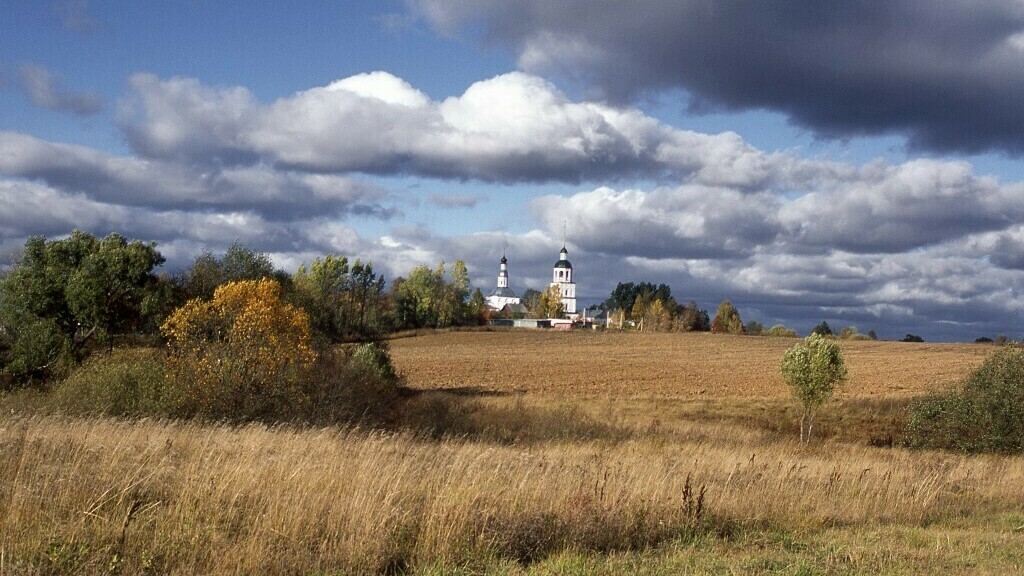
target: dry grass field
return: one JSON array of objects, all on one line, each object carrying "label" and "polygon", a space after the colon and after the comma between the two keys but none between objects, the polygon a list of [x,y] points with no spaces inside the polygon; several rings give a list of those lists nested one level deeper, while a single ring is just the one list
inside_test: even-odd
[{"label": "dry grass field", "polygon": [[[517,392],[558,397],[589,398],[687,398],[744,399],[781,397],[789,394],[777,368],[784,352],[796,339],[718,335],[703,333],[576,332],[570,333],[525,331],[457,332],[393,340],[392,351],[397,368],[406,375],[410,386],[420,389],[474,390],[493,393]],[[921,344],[867,341],[842,341],[842,350],[849,369],[849,380],[839,392],[844,397],[898,398],[918,395],[943,386],[959,378],[982,361],[992,347],[972,344]]]},{"label": "dry grass field", "polygon": [[870,434],[837,432],[864,429],[914,395],[958,379],[993,349],[985,346],[844,342],[852,379],[822,426],[833,428],[806,447],[798,443],[782,385],[776,364],[794,340],[690,335],[511,332],[475,332],[430,335],[392,341],[392,354],[416,392],[405,399],[403,426],[386,432],[344,428],[244,426],[27,414],[13,398],[0,397],[0,576],[11,574],[957,574],[1006,574],[1024,571],[1024,457],[974,456],[869,445]]}]

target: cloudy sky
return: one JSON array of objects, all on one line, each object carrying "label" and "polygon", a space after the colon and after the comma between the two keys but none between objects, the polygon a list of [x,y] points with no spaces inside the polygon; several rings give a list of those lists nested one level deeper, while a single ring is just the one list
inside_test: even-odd
[{"label": "cloudy sky", "polygon": [[911,331],[930,340],[972,340],[979,336],[1024,336],[1024,70],[1024,5],[1018,0],[975,0],[818,3],[761,1],[441,0],[314,2],[300,10],[275,1],[168,2],[7,0],[0,12],[0,261],[6,265],[29,235],[61,236],[76,228],[157,242],[174,273],[203,250],[220,251],[236,240],[269,254],[286,271],[329,252],[368,259],[391,280],[416,265],[464,259],[477,286],[492,289],[500,256],[508,253],[513,289],[543,288],[562,244],[563,225],[582,300],[601,301],[619,281],[669,282],[678,300],[693,300],[712,311],[724,297],[737,304],[744,319],[787,324],[805,333],[822,319],[896,339]]}]

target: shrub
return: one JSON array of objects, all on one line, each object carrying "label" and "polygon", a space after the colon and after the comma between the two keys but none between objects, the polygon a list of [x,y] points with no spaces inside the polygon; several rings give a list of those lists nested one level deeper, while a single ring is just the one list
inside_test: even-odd
[{"label": "shrub", "polygon": [[767,330],[765,326],[761,323],[756,321],[750,321],[746,327],[746,335],[761,336],[767,334]]},{"label": "shrub", "polygon": [[395,410],[401,395],[401,377],[395,372],[386,346],[382,344],[364,344],[357,347],[339,347],[321,352],[310,376],[307,388],[310,400],[305,411],[290,417],[321,424],[348,423],[357,423],[371,426],[392,424],[397,416]]},{"label": "shrub", "polygon": [[847,372],[838,344],[818,334],[812,334],[803,341],[785,352],[781,365],[782,374],[802,408],[800,419],[801,441],[808,442],[813,429],[813,422],[817,410],[829,400],[833,394],[835,385],[845,380]]},{"label": "shrub", "polygon": [[273,280],[231,282],[217,288],[211,301],[191,300],[173,313],[160,328],[168,340],[168,376],[184,391],[183,408],[186,413],[217,418],[246,419],[274,418],[303,412],[310,399],[307,388],[310,373],[317,356],[312,346],[309,318],[304,311],[282,301],[280,284]]},{"label": "shrub", "polygon": [[781,324],[777,324],[768,329],[768,335],[774,337],[786,337],[795,338],[799,336],[796,331],[788,328]]},{"label": "shrub", "polygon": [[76,370],[64,381],[57,385],[53,391],[54,404],[58,409],[74,414],[100,414],[123,417],[137,417],[146,416],[169,417],[176,415],[181,399],[180,391],[166,378],[164,364],[157,351],[141,349],[120,349],[108,354],[94,357]]},{"label": "shrub", "polygon": [[351,367],[355,372],[366,371],[379,380],[382,384],[393,387],[399,384],[400,378],[394,367],[388,352],[386,343],[371,342],[357,346],[350,360]]},{"label": "shrub", "polygon": [[908,333],[905,337],[900,340],[901,342],[910,343],[923,343],[924,339],[921,336]]},{"label": "shrub", "polygon": [[925,398],[912,405],[906,431],[907,445],[920,448],[942,448],[968,452],[1018,453],[1024,451],[1024,352],[1015,348],[1006,347],[998,350],[991,355],[964,380],[944,393]]}]

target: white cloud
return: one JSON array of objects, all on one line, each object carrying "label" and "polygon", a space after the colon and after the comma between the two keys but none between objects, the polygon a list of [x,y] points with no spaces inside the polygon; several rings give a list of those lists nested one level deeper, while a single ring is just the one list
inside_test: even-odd
[{"label": "white cloud", "polygon": [[[1024,317],[1020,289],[1024,274],[1024,185],[976,175],[967,163],[919,159],[899,164],[877,161],[862,165],[801,158],[791,151],[765,153],[733,133],[710,135],[673,128],[634,109],[571,99],[544,80],[518,72],[475,83],[462,94],[435,102],[396,76],[378,72],[351,77],[262,105],[245,88],[210,88],[194,80],[137,76],[119,114],[137,156],[122,156],[0,131],[0,248],[15,245],[31,234],[61,235],[78,226],[99,235],[112,231],[161,243],[173,264],[183,265],[203,249],[221,250],[236,239],[271,254],[287,270],[329,251],[367,259],[390,278],[406,274],[414,265],[465,259],[478,287],[490,289],[501,253],[507,251],[516,289],[545,287],[561,241],[564,221],[583,299],[603,299],[618,281],[670,282],[681,300],[695,299],[709,308],[726,296],[772,321],[878,323],[896,315],[903,330],[953,334],[952,327],[1005,326]],[[490,231],[455,237],[402,219],[396,201],[417,202],[351,176],[355,171],[461,180],[482,179],[511,184],[527,181],[585,181],[576,193],[546,195],[524,204],[540,228],[521,235]],[[478,195],[422,193],[433,206],[464,207],[468,218],[479,218]],[[368,238],[351,219],[395,217],[391,231]]]},{"label": "white cloud", "polygon": [[388,218],[392,210],[382,205],[387,193],[375,186],[340,176],[298,173],[278,170],[262,165],[199,168],[167,160],[150,160],[112,155],[86,147],[50,142],[15,132],[0,132],[0,174],[16,177],[43,180],[53,186],[109,204],[167,209],[255,211],[271,219],[285,219],[303,215],[316,215],[356,213]]},{"label": "white cloud", "polygon": [[754,187],[765,181],[779,155],[764,155],[734,134],[707,135],[671,128],[633,109],[620,109],[592,102],[573,102],[544,79],[514,72],[472,84],[462,95],[434,102],[402,80],[382,71],[342,79],[325,87],[308,89],[265,106],[257,104],[249,91],[241,87],[213,89],[191,79],[160,80],[150,74],[132,77],[133,96],[122,101],[120,123],[139,154],[161,158],[183,158],[195,164],[268,162],[297,169],[324,172],[406,173],[447,178],[473,178],[508,182],[616,179],[636,176],[686,178],[705,183]]}]

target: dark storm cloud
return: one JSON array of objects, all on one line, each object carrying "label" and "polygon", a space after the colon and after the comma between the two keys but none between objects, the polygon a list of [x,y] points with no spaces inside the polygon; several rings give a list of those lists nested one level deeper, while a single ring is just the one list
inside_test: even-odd
[{"label": "dark storm cloud", "polygon": [[1024,83],[1024,7],[1017,0],[953,0],[939,3],[923,0],[825,2],[740,0],[709,2],[666,0],[617,2],[518,0],[496,3],[469,2],[464,0],[410,0],[412,7],[437,29],[448,34],[482,25],[484,42],[508,45],[518,56],[519,65],[527,71],[573,78],[620,103],[652,91],[681,87],[690,94],[692,109],[769,109],[787,114],[791,121],[827,138],[900,132],[915,146],[932,150],[971,152],[997,150],[1015,154],[1024,153],[1024,108],[1018,104]]}]

